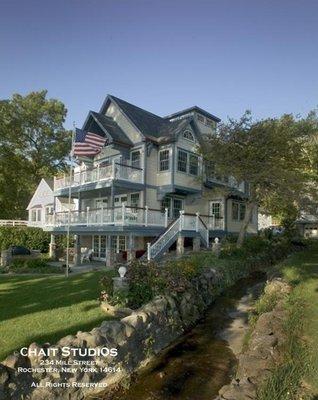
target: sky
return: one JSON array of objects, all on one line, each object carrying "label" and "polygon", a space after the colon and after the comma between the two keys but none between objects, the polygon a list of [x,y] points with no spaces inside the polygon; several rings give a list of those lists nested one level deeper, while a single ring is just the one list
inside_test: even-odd
[{"label": "sky", "polygon": [[66,127],[82,126],[89,110],[99,111],[106,94],[112,94],[161,116],[167,115],[194,105],[201,107],[224,120],[228,117],[239,118],[246,109],[250,109],[256,119],[277,116],[284,113],[305,114],[318,105],[318,1],[314,0],[191,0],[0,0],[0,98],[10,98],[13,93],[26,94],[31,91],[48,89],[48,97],[57,98],[64,102],[68,110]]}]

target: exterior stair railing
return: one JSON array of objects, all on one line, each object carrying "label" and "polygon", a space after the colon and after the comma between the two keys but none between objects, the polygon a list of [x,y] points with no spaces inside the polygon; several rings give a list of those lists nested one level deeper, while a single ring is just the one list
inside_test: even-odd
[{"label": "exterior stair railing", "polygon": [[149,243],[147,245],[147,258],[149,262],[151,259],[155,259],[160,255],[167,249],[169,248],[176,238],[180,230],[181,216],[173,222],[162,235],[159,236],[159,237],[153,244]]},{"label": "exterior stair railing", "polygon": [[180,211],[180,216],[172,223],[169,226],[164,233],[159,236],[153,243],[147,243],[147,260],[155,259],[167,250],[170,249],[169,248],[177,238],[181,231],[194,231],[198,233],[203,243],[206,247],[209,247],[209,230],[205,224],[200,217],[199,213],[193,214],[185,214],[184,211]]}]

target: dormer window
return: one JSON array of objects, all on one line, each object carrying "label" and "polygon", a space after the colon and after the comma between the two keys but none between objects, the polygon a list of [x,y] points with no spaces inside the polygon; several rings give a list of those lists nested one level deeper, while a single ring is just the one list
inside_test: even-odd
[{"label": "dormer window", "polygon": [[191,131],[189,130],[187,130],[183,132],[183,138],[187,139],[188,140],[194,142],[194,140],[195,142],[194,137]]}]

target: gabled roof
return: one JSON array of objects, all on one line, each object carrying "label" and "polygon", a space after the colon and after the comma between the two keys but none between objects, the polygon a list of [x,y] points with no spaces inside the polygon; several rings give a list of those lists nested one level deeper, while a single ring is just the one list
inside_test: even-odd
[{"label": "gabled roof", "polygon": [[164,127],[168,125],[166,120],[161,117],[143,109],[127,102],[109,94],[108,98],[114,101],[120,108],[124,113],[137,128],[145,137],[149,136],[154,138],[158,138],[162,135],[161,133],[164,129]]},{"label": "gabled roof", "polygon": [[201,108],[197,106],[193,106],[189,108],[183,110],[169,115],[163,118],[170,120],[169,119],[175,118],[182,115],[187,114],[191,112],[197,112],[217,122],[220,122],[221,120],[221,119],[213,115]]},{"label": "gabled roof", "polygon": [[[158,143],[175,140],[180,131],[186,127],[191,121],[195,126],[195,122],[192,116],[186,116],[179,120],[170,121],[167,117],[164,118],[143,109],[112,95],[108,95],[103,104],[98,115],[102,115],[105,116],[106,109],[111,102],[115,103],[135,127],[145,138]],[[207,115],[211,118],[217,121],[221,120],[196,106],[188,110],[195,109]],[[199,131],[198,127],[195,130],[197,134]],[[184,113],[182,112],[176,114],[180,114]],[[112,121],[112,119],[105,117]]]},{"label": "gabled roof", "polygon": [[49,178],[42,178],[35,191],[28,205],[27,210],[28,210],[36,206],[42,205],[52,204],[54,199],[53,194],[53,180]]},{"label": "gabled roof", "polygon": [[121,143],[130,146],[134,145],[124,132],[112,118],[106,116],[106,115],[102,114],[92,111],[90,111],[90,113],[95,120],[104,131],[104,132],[109,134],[114,142]]}]

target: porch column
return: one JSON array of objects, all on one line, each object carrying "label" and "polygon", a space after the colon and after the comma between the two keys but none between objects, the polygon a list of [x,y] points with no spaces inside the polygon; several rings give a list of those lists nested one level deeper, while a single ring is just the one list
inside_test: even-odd
[{"label": "porch column", "polygon": [[55,239],[55,235],[53,234],[50,235],[49,253],[49,257],[55,261],[57,259],[56,244]]},{"label": "porch column", "polygon": [[184,238],[183,236],[179,234],[178,238],[177,239],[177,245],[176,249],[177,255],[181,255],[184,254]]},{"label": "porch column", "polygon": [[128,238],[127,256],[127,262],[129,262],[133,261],[136,257],[135,240],[135,235],[134,237],[131,233]]},{"label": "porch column", "polygon": [[200,237],[194,237],[193,240],[193,251],[195,252],[199,252],[200,250]]},{"label": "porch column", "polygon": [[107,236],[106,237],[106,266],[109,267],[113,267],[114,263],[115,256],[114,251],[111,247],[111,236],[109,235]]},{"label": "porch column", "polygon": [[73,262],[74,266],[81,264],[81,248],[80,239],[80,235],[74,235],[74,258]]}]

